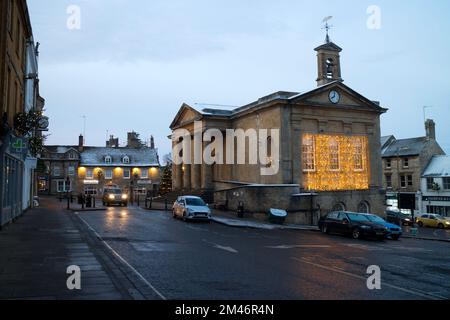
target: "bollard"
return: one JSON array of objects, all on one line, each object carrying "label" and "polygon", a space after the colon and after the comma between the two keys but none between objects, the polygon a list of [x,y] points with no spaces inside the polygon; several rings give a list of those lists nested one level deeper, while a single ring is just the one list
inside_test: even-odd
[{"label": "bollard", "polygon": [[137,197],[137,206],[140,207],[140,194],[138,194]]},{"label": "bollard", "polygon": [[166,197],[165,202],[165,211],[168,211],[168,201]]},{"label": "bollard", "polygon": [[150,198],[150,209],[152,209],[152,206],[153,198]]},{"label": "bollard", "polygon": [[147,210],[148,206],[148,197],[146,197],[145,200],[145,207]]},{"label": "bollard", "polygon": [[81,202],[82,206],[82,210],[86,209],[85,208],[85,197],[83,194]]},{"label": "bollard", "polygon": [[70,197],[68,193],[67,196],[67,210],[70,210]]}]

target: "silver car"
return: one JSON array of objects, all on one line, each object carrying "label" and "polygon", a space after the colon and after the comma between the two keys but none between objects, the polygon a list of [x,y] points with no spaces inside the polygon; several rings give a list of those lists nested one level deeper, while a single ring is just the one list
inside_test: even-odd
[{"label": "silver car", "polygon": [[210,221],[211,217],[211,211],[207,205],[200,197],[192,196],[180,196],[175,202],[172,210],[174,218],[181,218],[185,221],[190,220],[201,220]]}]

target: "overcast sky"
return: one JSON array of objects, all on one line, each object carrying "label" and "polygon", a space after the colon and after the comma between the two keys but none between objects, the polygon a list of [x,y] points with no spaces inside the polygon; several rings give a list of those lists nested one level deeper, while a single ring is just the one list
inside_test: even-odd
[{"label": "overcast sky", "polygon": [[[281,90],[302,92],[315,88],[317,74],[314,48],[323,43],[325,37],[321,25],[323,17],[333,15],[331,39],[342,48],[342,72],[345,83],[369,99],[380,101],[390,111],[382,117],[382,134],[404,138],[424,135],[423,106],[428,105],[427,117],[436,119],[438,142],[450,153],[450,66],[449,61],[450,1],[393,1],[341,1],[181,0],[28,0],[35,40],[40,42],[40,64],[41,94],[46,100],[47,115],[52,119],[48,144],[76,144],[83,129],[83,115],[87,116],[86,143],[90,145],[104,145],[108,132],[125,141],[127,131],[136,130],[144,139],[153,134],[162,155],[170,151],[169,125],[183,101],[195,107],[195,103],[242,105],[273,92]],[[69,29],[67,7],[75,5],[81,9],[81,29]],[[377,5],[381,11],[380,29],[368,28],[367,21],[372,16],[366,12],[370,5]]]}]

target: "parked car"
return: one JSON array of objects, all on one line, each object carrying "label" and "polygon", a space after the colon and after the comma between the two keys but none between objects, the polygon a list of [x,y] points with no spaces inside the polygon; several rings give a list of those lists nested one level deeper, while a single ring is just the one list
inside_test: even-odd
[{"label": "parked car", "polygon": [[366,237],[374,237],[380,240],[385,239],[389,232],[388,228],[381,224],[370,221],[366,214],[350,212],[339,211],[337,212],[332,212],[319,220],[319,228],[324,233],[335,233],[347,235],[351,235],[354,239],[358,239]]},{"label": "parked car", "polygon": [[184,221],[189,220],[201,220],[210,221],[211,217],[211,210],[204,201],[200,197],[192,196],[180,196],[175,202],[172,209],[174,218],[181,217]]},{"label": "parked car", "polygon": [[393,240],[399,240],[399,239],[402,235],[402,230],[400,226],[395,224],[390,223],[378,216],[373,214],[368,214],[367,216],[370,221],[377,223],[384,226],[384,227],[388,228],[388,231],[387,238],[391,238]]},{"label": "parked car", "polygon": [[389,210],[385,212],[387,216],[386,221],[395,224],[399,226],[401,226],[405,225],[410,226],[413,224],[413,218],[411,214],[404,213],[400,211],[393,211]]},{"label": "parked car", "polygon": [[125,193],[119,188],[105,188],[104,191],[103,195],[102,200],[104,206],[118,205],[123,206],[127,206],[128,204],[128,195]]},{"label": "parked car", "polygon": [[443,229],[448,228],[450,228],[450,220],[445,219],[443,216],[436,214],[423,214],[416,219],[417,224],[421,227],[430,227]]}]

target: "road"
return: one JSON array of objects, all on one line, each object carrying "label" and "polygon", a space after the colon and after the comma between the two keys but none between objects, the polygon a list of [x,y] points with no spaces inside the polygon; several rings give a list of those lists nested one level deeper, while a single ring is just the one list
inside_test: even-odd
[{"label": "road", "polygon": [[[355,241],[349,238],[306,231],[239,229],[212,223],[186,223],[172,218],[170,214],[159,211],[149,211],[137,208],[110,208],[103,212],[83,212],[75,213],[82,221],[87,231],[93,233],[104,242],[106,250],[123,264],[124,270],[153,292],[155,299],[217,299],[221,300],[236,299],[358,299],[450,299],[450,243],[409,239],[397,241]],[[369,290],[366,283],[367,269],[371,264],[381,267],[381,290]]]}]

